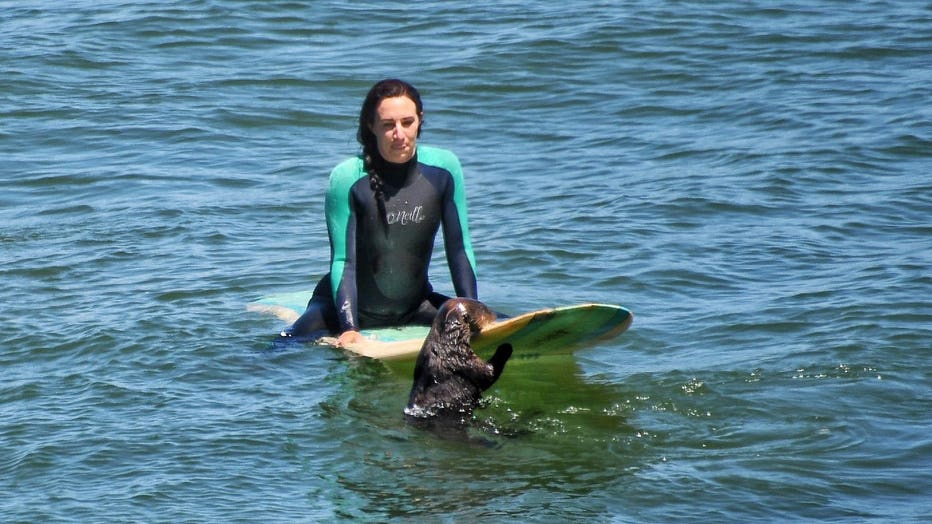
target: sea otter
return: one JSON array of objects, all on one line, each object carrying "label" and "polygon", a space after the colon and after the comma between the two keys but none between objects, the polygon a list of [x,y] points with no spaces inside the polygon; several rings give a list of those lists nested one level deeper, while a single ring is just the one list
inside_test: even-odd
[{"label": "sea otter", "polygon": [[470,344],[471,338],[484,326],[494,321],[496,316],[486,305],[475,300],[456,298],[445,302],[439,310],[417,358],[409,400],[404,412],[409,420],[414,421],[441,418],[466,424],[479,403],[481,392],[492,386],[500,376],[508,359],[512,354],[512,346],[507,343],[500,345],[491,359],[487,363],[474,353]]}]

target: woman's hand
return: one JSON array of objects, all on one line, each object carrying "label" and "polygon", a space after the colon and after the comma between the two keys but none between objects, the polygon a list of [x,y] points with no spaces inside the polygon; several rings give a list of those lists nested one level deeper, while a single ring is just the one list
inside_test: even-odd
[{"label": "woman's hand", "polygon": [[353,344],[359,343],[364,341],[363,335],[358,331],[346,331],[341,334],[338,338],[335,345],[338,347],[346,347]]}]

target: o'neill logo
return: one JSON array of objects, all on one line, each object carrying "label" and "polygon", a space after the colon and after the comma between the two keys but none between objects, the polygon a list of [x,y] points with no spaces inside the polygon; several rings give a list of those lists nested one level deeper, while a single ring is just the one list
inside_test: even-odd
[{"label": "o'neill logo", "polygon": [[392,211],[387,213],[387,221],[390,225],[395,224],[406,225],[419,223],[424,221],[425,219],[422,213],[422,206],[417,206],[411,210],[406,210]]}]

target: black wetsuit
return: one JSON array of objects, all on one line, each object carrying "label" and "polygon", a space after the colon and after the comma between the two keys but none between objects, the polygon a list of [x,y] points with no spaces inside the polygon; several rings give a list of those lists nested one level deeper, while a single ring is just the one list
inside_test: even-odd
[{"label": "black wetsuit", "polygon": [[475,263],[468,231],[465,191],[460,163],[454,154],[446,150],[419,145],[416,154],[409,163],[399,165],[383,163],[378,171],[383,181],[384,209],[379,206],[360,157],[345,160],[332,171],[325,206],[331,250],[330,272],[318,284],[305,312],[290,329],[291,335],[304,336],[325,329],[332,333],[375,327],[409,324],[430,324],[438,308],[447,297],[434,292],[428,278],[428,269],[438,228],[443,227],[446,253],[456,296],[477,299]]}]

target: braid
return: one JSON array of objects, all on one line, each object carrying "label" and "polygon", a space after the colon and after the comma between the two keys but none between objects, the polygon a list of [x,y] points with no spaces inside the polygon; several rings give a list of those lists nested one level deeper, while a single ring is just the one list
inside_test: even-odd
[{"label": "braid", "polygon": [[374,194],[379,211],[382,224],[386,227],[387,233],[387,213],[385,203],[384,186],[384,182],[376,167],[376,161],[371,152],[364,148],[363,155],[364,169],[369,177],[370,187]]},{"label": "braid", "polygon": [[364,163],[364,169],[369,176],[370,180],[370,186],[377,200],[382,201],[384,200],[384,184],[382,179],[376,170],[372,156],[366,152],[363,157]]}]

